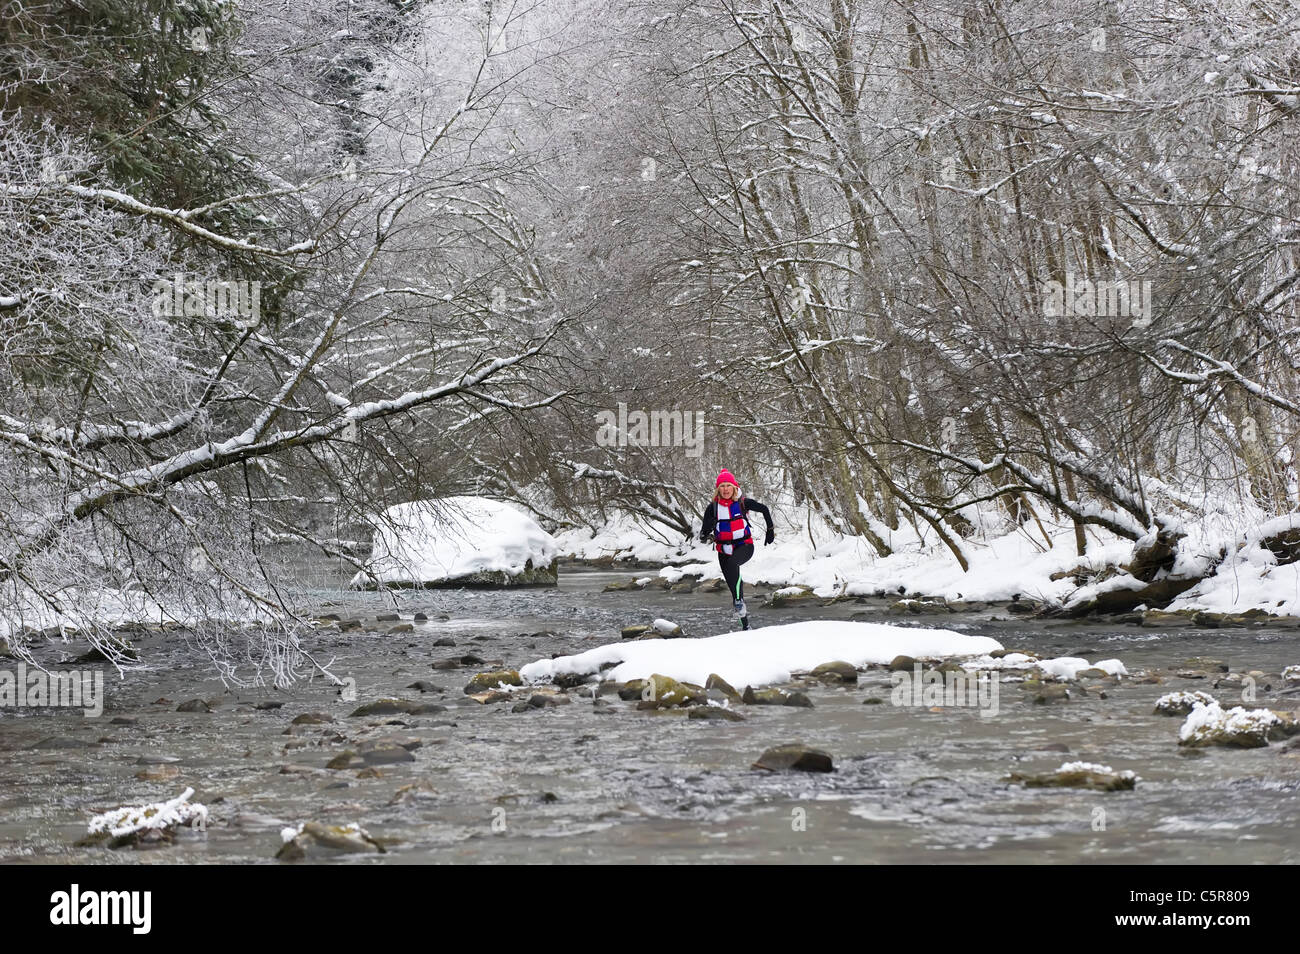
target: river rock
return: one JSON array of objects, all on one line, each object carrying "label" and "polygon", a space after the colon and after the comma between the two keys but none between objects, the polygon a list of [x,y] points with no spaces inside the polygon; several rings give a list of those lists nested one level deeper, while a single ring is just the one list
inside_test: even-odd
[{"label": "river rock", "polygon": [[1116,677],[1104,670],[1093,667],[1080,670],[1075,674],[1075,680],[1092,679],[1108,679],[1114,681]]},{"label": "river rock", "polygon": [[371,837],[367,831],[356,823],[344,826],[307,822],[295,833],[291,827],[284,830],[285,841],[275,856],[277,860],[288,861],[311,860],[329,858],[340,854],[357,853],[385,853],[384,847]]},{"label": "river rock", "polygon": [[1300,724],[1294,714],[1261,708],[1248,710],[1240,706],[1225,711],[1216,701],[1208,704],[1195,704],[1179,731],[1179,746],[1199,747],[1216,745],[1234,747],[1251,748],[1268,746],[1268,742],[1284,739],[1300,732]]},{"label": "river rock", "polygon": [[399,621],[401,618],[399,614],[393,613],[381,614],[376,616],[376,622],[392,622]]},{"label": "river rock", "polygon": [[356,750],[346,749],[329,760],[325,767],[332,770],[346,770],[364,767],[365,763]]},{"label": "river rock", "polygon": [[391,627],[387,630],[387,635],[394,635],[408,633],[412,633],[414,630],[414,625],[408,622]]},{"label": "river rock", "polygon": [[651,625],[646,624],[644,625],[636,625],[625,627],[621,630],[621,639],[630,640],[646,638],[660,638],[661,634],[657,633]]},{"label": "river rock", "polygon": [[571,704],[571,700],[564,692],[549,690],[543,688],[532,692],[527,701],[527,705],[534,709],[547,708]]},{"label": "river rock", "polygon": [[552,681],[558,688],[567,690],[581,687],[588,684],[592,678],[590,674],[568,673],[559,673],[554,676]]},{"label": "river rock", "polygon": [[813,708],[813,703],[805,693],[798,691],[787,692],[778,688],[767,688],[756,690],[747,685],[742,695],[742,702],[747,705],[772,705]]},{"label": "river rock", "polygon": [[1201,691],[1176,691],[1162,696],[1156,701],[1153,711],[1154,715],[1175,716],[1185,716],[1191,713],[1196,704],[1208,705],[1212,703],[1217,705],[1217,700],[1209,694]]},{"label": "river rock", "polygon": [[707,692],[718,692],[725,698],[733,703],[738,704],[742,702],[741,694],[729,683],[717,674],[709,674],[704,687]]},{"label": "river rock", "polygon": [[1071,697],[1070,691],[1066,686],[1058,684],[1037,684],[1030,690],[1035,692],[1032,700],[1034,704],[1041,705],[1068,701]]},{"label": "river rock", "polygon": [[429,703],[417,703],[399,699],[387,698],[364,704],[350,713],[350,717],[362,717],[378,715],[409,714],[407,715],[433,714],[447,711],[447,707],[442,705]]},{"label": "river rock", "polygon": [[1042,658],[1036,653],[1028,650],[1010,649],[1001,648],[993,651],[988,654],[990,658],[997,659],[1001,659],[1011,655],[1021,655],[1029,657],[1031,659],[1036,660]]},{"label": "river rock", "polygon": [[176,712],[195,713],[212,713],[212,708],[209,703],[201,699],[193,699],[177,705]]},{"label": "river rock", "polygon": [[927,613],[949,613],[953,611],[944,599],[915,599],[905,598],[894,602],[889,607],[888,612],[894,615],[918,614]]},{"label": "river rock", "polygon": [[498,670],[490,672],[481,673],[473,677],[464,689],[466,695],[494,689],[502,685],[515,686],[522,686],[522,680],[517,670]]},{"label": "river rock", "polygon": [[627,701],[632,701],[639,700],[646,687],[647,681],[643,679],[630,680],[623,684],[618,688],[617,693],[622,700]]},{"label": "river rock", "polygon": [[282,765],[279,769],[279,774],[290,775],[322,775],[327,774],[325,770],[314,766],[305,765],[298,763],[289,763]]},{"label": "river rock", "polygon": [[436,647],[453,647],[457,645],[454,638],[448,636],[446,637],[440,637],[431,644]]},{"label": "river rock", "polygon": [[730,721],[737,722],[745,720],[743,715],[728,708],[714,705],[692,706],[688,712],[688,718],[719,721]]},{"label": "river rock", "polygon": [[825,681],[844,684],[856,684],[858,677],[857,669],[850,663],[838,660],[817,665],[809,674],[813,677]]},{"label": "river rock", "polygon": [[826,752],[800,744],[787,744],[767,749],[753,765],[753,768],[775,771],[793,770],[815,772],[830,772],[834,770],[832,757]]},{"label": "river rock", "polygon": [[419,680],[405,687],[409,689],[414,689],[422,693],[442,693],[444,690],[436,684],[425,680]]},{"label": "river rock", "polygon": [[1109,766],[1079,761],[1065,763],[1053,772],[1037,775],[1010,774],[1008,780],[1022,784],[1026,787],[1067,787],[1109,792],[1134,789],[1138,777],[1131,771],[1117,772]]},{"label": "river rock", "polygon": [[162,781],[180,777],[180,769],[177,765],[165,764],[160,764],[147,767],[136,773],[135,778],[144,781]]},{"label": "river rock", "polygon": [[888,666],[890,671],[912,671],[917,662],[916,658],[906,655],[898,655],[892,659]]},{"label": "river rock", "polygon": [[360,747],[358,754],[366,766],[380,766],[415,761],[415,758],[407,748],[395,741],[383,739],[364,742]]},{"label": "river rock", "polygon": [[467,698],[481,705],[485,705],[508,700],[514,698],[514,694],[506,690],[500,689],[490,689],[480,692],[474,693],[470,693]]},{"label": "river rock", "polygon": [[297,716],[291,721],[291,725],[309,725],[326,724],[334,722],[334,718],[331,714],[323,712],[307,712]]},{"label": "river rock", "polygon": [[646,710],[663,709],[694,705],[701,705],[707,703],[707,695],[703,687],[682,682],[662,674],[654,673],[646,681],[637,708]]},{"label": "river rock", "polygon": [[407,714],[412,703],[405,700],[393,698],[384,698],[363,704],[350,713],[350,717],[365,717],[379,715]]},{"label": "river rock", "polygon": [[785,608],[807,604],[816,599],[811,588],[800,586],[793,586],[780,589],[772,593],[768,601],[768,607],[773,608]]},{"label": "river rock", "polygon": [[[78,665],[82,665],[112,661],[99,646],[92,646],[87,652],[74,658],[71,663]],[[133,660],[139,660],[138,650],[126,643],[120,643],[116,641],[111,641],[108,647],[120,657]]]}]

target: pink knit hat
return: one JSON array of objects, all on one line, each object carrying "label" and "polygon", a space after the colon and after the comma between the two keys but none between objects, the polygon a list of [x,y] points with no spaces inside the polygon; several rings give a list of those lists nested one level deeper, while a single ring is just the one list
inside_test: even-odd
[{"label": "pink knit hat", "polygon": [[728,483],[734,485],[739,486],[737,481],[730,471],[723,469],[719,474],[715,482],[715,489],[724,483]]}]

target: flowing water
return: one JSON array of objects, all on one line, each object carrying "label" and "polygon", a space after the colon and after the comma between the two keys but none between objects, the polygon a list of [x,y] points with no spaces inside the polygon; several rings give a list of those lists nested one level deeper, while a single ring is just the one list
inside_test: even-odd
[{"label": "flowing water", "polygon": [[[577,652],[618,639],[618,628],[662,616],[678,621],[691,636],[729,630],[730,612],[723,593],[600,592],[605,584],[629,574],[565,567],[558,588],[508,591],[410,591],[393,596],[320,590],[321,612],[373,617],[398,602],[403,621],[420,611],[432,618],[401,635],[320,632],[310,648],[356,682],[358,701],[346,701],[320,678],[289,691],[227,691],[178,634],[158,634],[139,641],[147,665],[110,684],[102,718],[55,710],[0,715],[0,861],[57,863],[273,862],[282,826],[307,820],[360,825],[390,846],[386,855],[345,855],[339,863],[591,861],[595,862],[1300,863],[1300,835],[1294,825],[1300,794],[1300,748],[1275,743],[1264,749],[1185,749],[1176,745],[1180,719],[1152,715],[1155,698],[1174,689],[1209,689],[1226,705],[1239,703],[1240,689],[1174,675],[1190,656],[1214,656],[1233,669],[1275,672],[1300,661],[1295,629],[1147,629],[1131,624],[1045,622],[969,615],[891,617],[883,600],[771,611],[750,600],[757,625],[851,616],[994,636],[1005,646],[1052,656],[1118,657],[1133,674],[1159,670],[1164,684],[1139,684],[1133,679],[1064,702],[1036,706],[1017,684],[1002,684],[999,715],[983,719],[974,708],[891,706],[889,673],[871,669],[855,687],[807,687],[816,708],[746,707],[744,723],[713,722],[641,711],[612,695],[613,706],[594,706],[590,690],[574,690],[573,704],[513,714],[509,704],[478,705],[461,692],[469,677],[489,665],[435,671],[432,662],[471,653],[516,668],[536,659]],[[93,812],[174,797],[189,785],[212,814],[206,831],[148,851],[75,846]],[[1099,762],[1140,775],[1135,791],[1108,793],[1068,789],[1029,789],[1005,780],[1010,772],[1044,772],[1071,760]],[[358,741],[388,735],[419,743],[413,762],[383,766],[377,778],[323,766]],[[836,771],[769,773],[750,767],[765,748],[798,741],[832,753]],[[350,718],[359,703],[392,696],[449,706],[439,714]],[[1254,704],[1294,710],[1299,700],[1270,682]],[[326,711],[337,721],[284,733],[296,714]],[[176,704],[197,697],[219,703],[211,713],[177,713]],[[423,797],[399,797],[399,788],[425,782]],[[442,692],[404,688],[419,679],[436,684]],[[253,708],[266,700],[284,701],[278,710]]]}]

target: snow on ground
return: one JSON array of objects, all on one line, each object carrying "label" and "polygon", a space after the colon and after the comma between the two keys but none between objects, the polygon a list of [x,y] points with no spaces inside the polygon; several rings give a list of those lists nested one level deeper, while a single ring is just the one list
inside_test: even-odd
[{"label": "snow on ground", "polygon": [[[777,542],[770,546],[756,545],[754,557],[742,568],[743,579],[777,586],[804,585],[812,587],[817,595],[869,595],[879,591],[920,593],[954,600],[981,601],[1009,600],[1015,593],[1032,600],[1060,599],[1076,589],[1070,580],[1051,581],[1051,574],[1079,566],[1072,526],[1046,526],[1051,548],[1041,533],[1022,529],[991,538],[986,542],[966,541],[973,555],[971,571],[964,573],[950,552],[919,539],[910,530],[894,533],[890,542],[898,551],[884,558],[878,556],[865,539],[818,528],[814,521],[812,531],[779,525]],[[685,575],[709,579],[722,577],[712,545],[670,543],[654,539],[649,531],[627,518],[619,518],[594,535],[589,531],[567,531],[556,538],[561,552],[584,560],[608,556],[674,563],[659,574],[673,583]],[[1129,559],[1133,545],[1128,541],[1090,529],[1087,562],[1097,568]]]},{"label": "snow on ground", "polygon": [[[743,567],[743,579],[779,587],[805,584],[820,596],[908,592],[958,601],[1001,602],[1016,595],[1039,602],[1080,601],[1104,590],[1141,587],[1141,583],[1123,575],[1079,589],[1069,577],[1052,581],[1052,574],[1084,566],[1094,570],[1130,561],[1134,543],[1097,528],[1087,528],[1087,556],[1077,556],[1073,525],[1045,521],[1012,530],[994,524],[964,543],[971,556],[971,569],[964,573],[949,550],[907,528],[892,533],[886,541],[897,551],[882,559],[862,537],[846,536],[804,513],[786,514],[777,509],[777,542],[771,546],[756,545],[755,556]],[[1262,513],[1212,508],[1203,521],[1178,527],[1188,535],[1179,548],[1175,574],[1195,575],[1206,572],[1226,549],[1229,555],[1215,573],[1181,596],[1168,609],[1239,613],[1255,606],[1276,614],[1300,615],[1300,564],[1277,566],[1274,555],[1259,545],[1260,538],[1300,524],[1300,514],[1267,520]],[[598,532],[571,530],[556,537],[561,553],[580,558],[615,557],[669,563],[659,574],[673,583],[685,575],[709,579],[722,577],[712,546],[665,539],[665,534],[622,516]]]},{"label": "snow on ground", "polygon": [[962,657],[985,654],[1003,647],[994,639],[939,629],[926,629],[844,621],[809,621],[701,638],[642,640],[611,644],[576,655],[536,661],[520,669],[521,678],[530,682],[546,681],[561,673],[595,674],[605,662],[619,664],[602,675],[605,680],[625,681],[659,674],[702,685],[710,674],[716,673],[738,688],[787,682],[793,672],[811,670],[820,664],[840,660],[858,666],[887,663],[900,654],[919,658]]},{"label": "snow on ground", "polygon": [[112,588],[94,589],[70,588],[59,594],[66,611],[59,612],[27,590],[20,591],[17,599],[6,603],[0,611],[0,640],[27,629],[43,630],[57,628],[67,632],[86,631],[96,625],[119,626],[135,623],[156,623],[163,619],[194,623],[194,619],[165,614],[155,600],[141,591]]},{"label": "snow on ground", "polygon": [[1072,681],[1076,679],[1079,672],[1091,668],[1099,669],[1113,676],[1127,676],[1129,670],[1117,659],[1108,659],[1092,663],[1085,659],[1076,657],[1059,657],[1054,659],[1040,661],[1037,666],[1048,674],[1060,680]]},{"label": "snow on ground", "polygon": [[1239,613],[1256,606],[1274,614],[1300,615],[1300,564],[1277,565],[1276,555],[1251,541],[1226,559],[1216,572],[1182,594],[1169,606],[1169,610],[1201,610],[1224,613]]},{"label": "snow on ground", "polygon": [[[388,508],[376,526],[370,570],[382,583],[434,582],[486,571],[522,572],[529,560],[534,568],[547,567],[557,556],[556,540],[526,514],[512,505],[481,497],[463,496],[400,504]],[[369,578],[360,572],[352,581],[353,586],[366,583]]]},{"label": "snow on ground", "polygon": [[1116,677],[1128,676],[1129,672],[1124,664],[1118,659],[1108,659],[1092,663],[1085,659],[1077,657],[1060,657],[1040,660],[1025,654],[1012,652],[997,658],[982,656],[967,659],[962,664],[963,668],[973,672],[993,670],[1024,670],[1036,668],[1048,676],[1063,681],[1075,681],[1081,671],[1094,668]]}]

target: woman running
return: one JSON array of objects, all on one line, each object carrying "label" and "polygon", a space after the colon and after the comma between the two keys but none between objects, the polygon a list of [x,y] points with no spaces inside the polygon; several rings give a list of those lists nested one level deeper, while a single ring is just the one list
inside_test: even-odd
[{"label": "woman running", "polygon": [[725,469],[719,473],[715,482],[715,496],[703,510],[700,542],[707,542],[712,534],[722,571],[743,629],[750,629],[747,609],[743,597],[743,582],[740,576],[740,567],[754,555],[754,545],[750,525],[745,513],[755,511],[763,516],[767,524],[764,545],[774,542],[773,522],[769,509],[764,505],[741,496],[735,477]]}]

